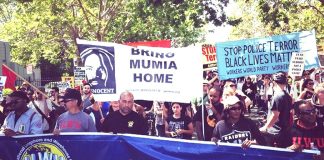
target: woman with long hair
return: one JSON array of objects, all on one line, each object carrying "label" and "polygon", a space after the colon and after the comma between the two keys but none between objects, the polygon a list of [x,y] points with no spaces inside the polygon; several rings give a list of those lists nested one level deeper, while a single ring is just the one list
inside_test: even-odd
[{"label": "woman with long hair", "polygon": [[192,139],[193,130],[193,125],[191,120],[190,117],[186,116],[180,112],[184,108],[179,104],[181,103],[173,102],[171,105],[173,114],[167,118],[167,120],[165,123],[165,132],[166,136],[174,138],[185,139]]},{"label": "woman with long hair", "polygon": [[311,79],[306,79],[303,81],[301,94],[299,95],[298,99],[302,99],[306,100],[307,99],[311,99],[314,93],[314,87],[313,89],[314,83],[315,82]]}]

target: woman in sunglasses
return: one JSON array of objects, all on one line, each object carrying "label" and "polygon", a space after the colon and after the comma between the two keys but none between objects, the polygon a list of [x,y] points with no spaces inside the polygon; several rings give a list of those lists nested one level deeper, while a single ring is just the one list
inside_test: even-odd
[{"label": "woman in sunglasses", "polygon": [[250,145],[255,144],[265,145],[266,143],[255,123],[251,119],[244,117],[243,110],[244,106],[240,100],[235,96],[228,96],[224,101],[225,107],[223,112],[223,116],[222,120],[217,123],[215,128],[213,132],[212,141],[217,142],[217,141],[241,144],[243,148],[248,148]]},{"label": "woman in sunglasses", "polygon": [[296,151],[300,151],[302,149],[312,149],[316,148],[320,150],[321,152],[321,158],[324,158],[323,154],[324,148],[324,143],[323,145],[324,138],[324,134],[322,126],[318,125],[318,124],[316,120],[317,114],[317,109],[312,105],[310,101],[304,100],[300,100],[302,101],[295,102],[294,107],[295,113],[297,117],[297,118],[288,134],[287,138],[285,138],[288,148]]},{"label": "woman in sunglasses", "polygon": [[303,82],[302,87],[302,91],[298,98],[299,100],[304,99],[304,100],[309,99],[311,99],[314,93],[314,87],[313,89],[314,83],[315,82],[311,79],[305,79]]}]

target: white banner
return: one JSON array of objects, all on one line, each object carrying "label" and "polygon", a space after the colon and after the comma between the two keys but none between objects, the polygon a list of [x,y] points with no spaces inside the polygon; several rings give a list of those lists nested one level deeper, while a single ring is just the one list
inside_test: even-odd
[{"label": "white banner", "polygon": [[3,101],[3,90],[5,86],[5,84],[7,77],[5,76],[0,76],[0,101]]},{"label": "white banner", "polygon": [[118,100],[121,92],[128,90],[134,94],[135,99],[148,100],[170,101],[177,102],[189,102],[192,98],[202,96],[202,72],[201,47],[179,48],[136,47],[136,48],[124,45],[102,42],[81,40],[77,40],[80,55],[85,67],[91,68],[85,72],[87,80],[91,85],[91,89],[94,94],[94,98],[98,101],[103,101]]}]

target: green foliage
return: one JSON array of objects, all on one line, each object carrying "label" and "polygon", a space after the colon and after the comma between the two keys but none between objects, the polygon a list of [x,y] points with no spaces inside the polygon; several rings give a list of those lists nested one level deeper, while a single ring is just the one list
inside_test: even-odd
[{"label": "green foliage", "polygon": [[233,39],[237,39],[269,36],[273,35],[284,34],[292,32],[308,31],[314,29],[315,29],[316,33],[316,38],[319,40],[324,38],[324,9],[323,5],[320,1],[312,0],[301,1],[289,0],[284,0],[280,1],[274,0],[262,0],[254,1],[238,0],[237,3],[242,11],[243,14],[241,16],[243,22],[234,27],[231,37]]},{"label": "green foliage", "polygon": [[[31,64],[39,66],[42,59],[48,61],[53,64],[63,64],[66,71],[72,67],[71,58],[80,56],[76,48],[76,38],[91,40],[106,41],[120,43],[128,42],[158,40],[163,39],[171,39],[176,41],[176,46],[186,46],[198,42],[201,38],[202,28],[208,21],[212,21],[216,26],[228,21],[223,8],[227,6],[228,0],[219,0],[216,4],[209,0],[116,0],[112,1],[108,0],[101,0],[97,1],[89,0],[19,0],[13,1],[6,0],[0,2],[0,10],[9,5],[13,7],[7,9],[10,16],[0,15],[0,38],[8,41],[11,46],[11,51],[12,61],[22,65]],[[235,24],[236,20],[229,22]]]}]

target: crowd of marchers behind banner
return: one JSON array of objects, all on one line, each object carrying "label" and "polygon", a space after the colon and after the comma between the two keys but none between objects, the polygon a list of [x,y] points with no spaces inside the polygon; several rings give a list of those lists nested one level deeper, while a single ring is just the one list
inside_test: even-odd
[{"label": "crowd of marchers behind banner", "polygon": [[303,76],[294,80],[284,72],[280,72],[270,75],[260,75],[226,80],[222,81],[218,79],[217,72],[213,71],[204,72],[203,93],[202,97],[194,98],[191,103],[148,101],[137,100],[129,90],[121,93],[118,101],[100,102],[95,100],[91,91],[91,85],[87,83],[83,84],[82,89],[78,90],[69,88],[60,94],[58,87],[51,88],[48,98],[44,95],[44,87],[34,91],[25,83],[17,90],[6,96],[1,105],[0,119],[1,133],[6,136],[49,133],[59,136],[61,132],[92,132],[125,133],[184,139],[192,139],[218,142],[239,143],[244,150],[252,145],[260,145],[286,148],[298,151],[305,149],[319,150],[322,154],[316,158],[323,159],[324,143],[324,83],[321,83],[321,71],[312,69],[303,71]]}]

